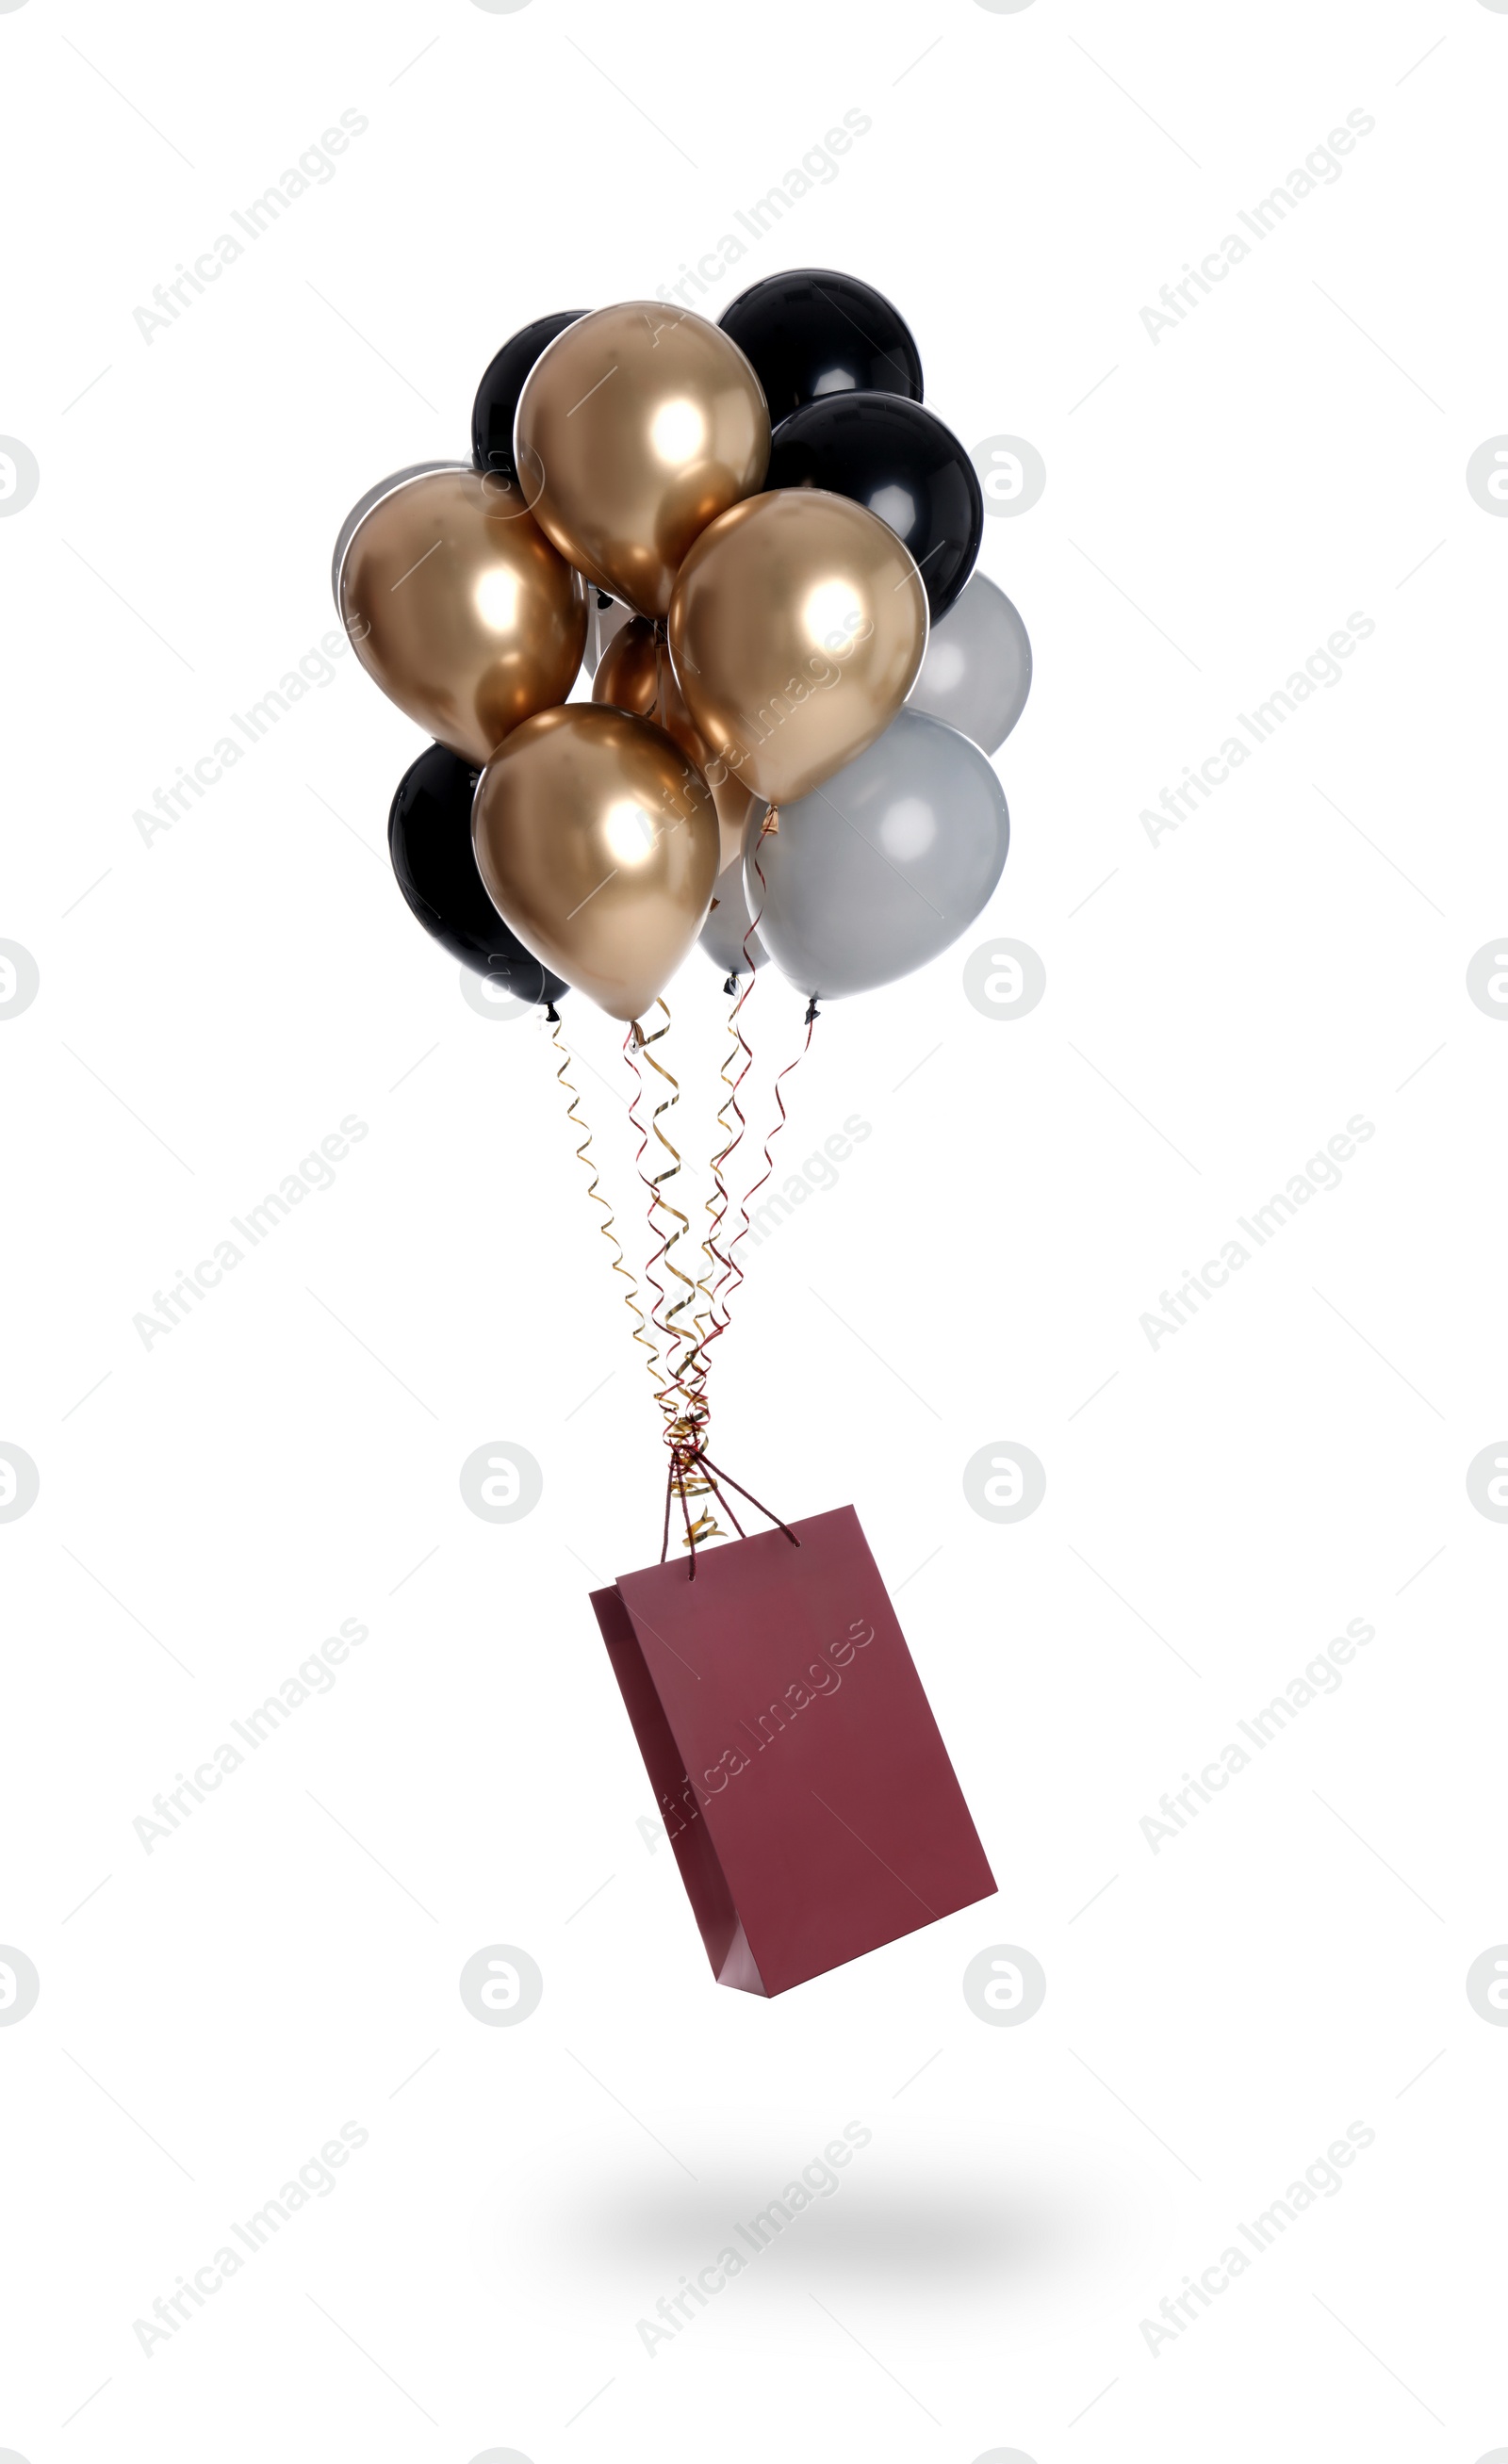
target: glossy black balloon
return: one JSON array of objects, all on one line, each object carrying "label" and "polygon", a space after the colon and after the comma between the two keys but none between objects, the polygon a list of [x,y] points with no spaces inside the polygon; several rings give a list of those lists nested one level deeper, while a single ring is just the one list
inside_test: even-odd
[{"label": "glossy black balloon", "polygon": [[477,867],[472,842],[472,803],[478,773],[449,749],[434,743],[417,759],[401,781],[390,810],[388,845],[398,884],[412,913],[451,955],[525,1002],[543,1005],[559,1001],[567,987],[526,950],[493,906]]},{"label": "glossy black balloon", "polygon": [[752,363],[766,397],[772,423],[779,423],[807,403],[848,392],[883,392],[920,403],[923,390],[921,363],[914,338],[898,310],[882,294],[854,276],[816,268],[776,274],[751,287],[732,302],[718,321]]},{"label": "glossy black balloon", "polygon": [[969,456],[953,433],[920,404],[887,393],[844,394],[809,404],[783,421],[773,433],[766,489],[814,487],[852,498],[875,513],[902,539],[920,570],[934,624],[950,608],[972,572],[980,543],[984,512],[981,484]]},{"label": "glossy black balloon", "polygon": [[588,311],[560,312],[530,322],[506,341],[488,366],[477,393],[472,418],[472,447],[475,468],[512,479],[517,476],[513,448],[514,418],[524,382],[545,347]]}]

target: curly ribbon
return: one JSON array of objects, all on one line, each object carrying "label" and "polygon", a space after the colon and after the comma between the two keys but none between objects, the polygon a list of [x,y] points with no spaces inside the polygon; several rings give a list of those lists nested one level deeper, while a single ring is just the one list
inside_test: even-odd
[{"label": "curly ribbon", "polygon": [[702,1528],[708,1518],[702,1516],[696,1527],[692,1526],[686,1502],[688,1489],[692,1485],[687,1472],[695,1473],[698,1485],[715,1494],[741,1539],[747,1537],[737,1514],[723,1493],[723,1483],[772,1522],[798,1550],[803,1544],[794,1530],[742,1485],[712,1463],[700,1446],[696,1446],[684,1463],[673,1457],[667,1484],[660,1564],[664,1563],[668,1553],[672,1498],[678,1491],[687,1527],[685,1544],[690,1551],[690,1580],[696,1579],[696,1549],[699,1538],[710,1536]]},{"label": "curly ribbon", "polygon": [[[748,1211],[751,1201],[770,1177],[773,1170],[772,1145],[787,1122],[787,1116],[781,1089],[782,1081],[794,1070],[810,1047],[813,1027],[818,1014],[815,1000],[809,1002],[805,1021],[807,1032],[803,1043],[791,1061],[777,1075],[773,1088],[779,1117],[771,1129],[764,1145],[765,1171],[747,1191],[741,1204],[742,1221],[729,1245],[730,1261],[751,1225]],[[739,1277],[743,1281],[743,1269],[739,1263]]]},{"label": "curly ribbon", "polygon": [[[638,1084],[630,1115],[640,1141],[635,1162],[650,1196],[649,1218],[653,1234],[661,1234],[660,1215],[670,1218],[676,1227],[662,1237],[646,1271],[658,1299],[651,1313],[665,1343],[664,1383],[657,1396],[665,1420],[665,1439],[670,1451],[670,1485],[680,1494],[688,1548],[703,1540],[724,1536],[710,1511],[701,1508],[693,1522],[688,1499],[711,1494],[712,1485],[696,1464],[707,1409],[694,1367],[700,1343],[695,1314],[690,1329],[678,1321],[694,1303],[699,1287],[670,1253],[690,1230],[689,1218],[665,1196],[665,1183],[676,1177],[682,1166],[679,1154],[659,1124],[679,1102],[678,1082],[651,1048],[668,1034],[672,1020],[668,1005],[659,998],[664,1023],[648,1035],[636,1021],[624,1046]],[[637,1108],[645,1089],[638,1065],[642,1057],[672,1090],[654,1109],[648,1128],[639,1120]],[[652,1134],[672,1160],[657,1173],[647,1172],[643,1159]],[[685,1288],[682,1294],[667,1307],[667,1289],[656,1270],[662,1266]]]},{"label": "curly ribbon", "polygon": [[[752,1048],[743,1034],[740,1016],[754,987],[754,973],[742,987],[735,975],[727,984],[734,997],[728,1016],[730,1042],[719,1075],[727,1091],[716,1116],[724,1140],[710,1160],[714,1190],[707,1202],[708,1231],[703,1245],[710,1274],[715,1262],[718,1271],[709,1290],[705,1276],[699,1282],[708,1303],[708,1330],[701,1347],[699,1393],[704,1396],[712,1343],[727,1330],[731,1297],[743,1280],[743,1269],[718,1243],[725,1227],[731,1199],[724,1175],[746,1132],[747,1124],[739,1100],[739,1091],[753,1061]],[[742,1050],[743,1061],[735,1078],[728,1071]],[[728,1117],[730,1110],[738,1127]]]},{"label": "curly ribbon", "polygon": [[[747,964],[746,980],[741,985],[737,968],[728,977],[723,990],[734,997],[728,1019],[731,1042],[719,1075],[728,1090],[716,1117],[725,1140],[710,1160],[715,1195],[708,1200],[709,1229],[705,1244],[721,1269],[708,1296],[712,1321],[703,1353],[728,1328],[732,1299],[744,1279],[742,1264],[733,1257],[733,1243],[725,1253],[717,1243],[725,1226],[730,1199],[723,1174],[748,1129],[738,1094],[753,1062],[753,1050],[743,1031],[742,1014],[757,984],[757,970],[748,951],[760,918],[752,917],[743,937],[743,950]],[[760,836],[778,829],[778,808],[770,804]],[[744,1059],[736,1078],[730,1079],[727,1071],[741,1050]],[[709,1363],[704,1356],[700,1378],[703,1391]],[[739,1126],[735,1132],[727,1116],[730,1107]],[[756,859],[762,886],[765,878]]]},{"label": "curly ribbon", "polygon": [[[819,1013],[816,996],[809,1000],[805,1021],[806,1038],[792,1060],[776,1075],[773,1089],[779,1116],[764,1143],[765,1171],[747,1191],[741,1204],[741,1222],[728,1246],[728,1259],[738,1277],[724,1296],[724,1309],[743,1278],[742,1263],[736,1257],[738,1246],[751,1227],[748,1209],[753,1198],[770,1177],[773,1170],[772,1145],[788,1119],[782,1092],[782,1081],[797,1067],[810,1047],[813,1028]],[[758,850],[765,837],[779,832],[778,808],[772,804],[765,816],[754,852],[754,866],[763,894],[768,892]],[[759,913],[754,916],[744,938],[745,954],[764,911],[763,895]],[[751,965],[751,987],[754,979]]]},{"label": "curly ribbon", "polygon": [[674,1346],[680,1346],[679,1359],[670,1358],[666,1364],[674,1385],[684,1394],[687,1364],[696,1349],[696,1335],[677,1321],[693,1303],[698,1286],[671,1254],[684,1235],[690,1237],[689,1218],[665,1195],[665,1184],[681,1175],[681,1155],[660,1125],[665,1115],[679,1106],[679,1083],[652,1048],[671,1031],[671,1013],[662,997],[657,1004],[664,1014],[664,1024],[648,1036],[640,1029],[638,1052],[671,1090],[654,1107],[649,1131],[670,1160],[660,1171],[648,1177],[653,1193],[652,1210],[671,1217],[677,1228],[665,1239],[656,1260],[685,1289],[667,1309],[663,1331]]},{"label": "curly ribbon", "polygon": [[[601,1230],[612,1252],[612,1268],[629,1287],[625,1295],[663,1419],[669,1460],[662,1557],[668,1549],[672,1504],[678,1495],[693,1576],[698,1545],[724,1536],[709,1505],[692,1510],[692,1500],[715,1497],[740,1537],[743,1529],[719,1481],[749,1499],[704,1453],[710,1414],[706,1392],[712,1343],[728,1328],[732,1299],[745,1278],[737,1248],[750,1227],[749,1204],[773,1172],[772,1146],[787,1118],[781,1085],[809,1049],[818,1002],[808,1004],[805,1043],[773,1082],[779,1117],[764,1142],[765,1171],[741,1200],[741,1224],[722,1247],[731,1203],[726,1173],[748,1127],[738,1097],[754,1058],[741,1017],[758,979],[751,960],[745,982],[730,977],[729,1045],[719,1074],[726,1091],[716,1117],[722,1141],[712,1156],[702,1272],[694,1280],[672,1253],[690,1233],[689,1218],[666,1196],[666,1184],[680,1176],[682,1158],[660,1124],[681,1100],[678,1081],[653,1049],[670,1031],[672,1014],[662,997],[656,1001],[664,1022],[649,1033],[635,1021],[625,1038],[624,1054],[636,1081],[629,1116],[639,1141],[634,1161],[649,1197],[649,1223],[655,1245],[644,1272],[654,1295],[647,1323],[634,1277],[626,1265],[591,1152],[591,1133],[579,1110],[580,1095],[566,1074],[569,1056],[553,1004],[546,1014],[560,1064],[556,1076],[568,1097],[567,1119],[583,1133],[576,1154],[589,1175],[588,1196],[604,1210]],[[669,1090],[654,1107],[647,1126],[638,1115],[647,1089],[640,1067],[641,1055]],[[645,1166],[651,1136],[670,1160],[654,1174]],[[664,1267],[683,1289],[673,1302],[658,1269]],[[763,901],[744,936],[745,958],[763,913]],[[778,829],[778,812],[770,806],[760,838]],[[755,869],[763,891],[766,886],[756,847]]]},{"label": "curly ribbon", "polygon": [[[637,1058],[641,1036],[636,1021],[628,1030],[623,1047],[624,1057],[635,1079],[635,1089],[629,1107],[629,1119],[639,1139],[634,1161],[641,1180],[650,1193],[649,1221],[653,1238],[659,1230],[654,1219],[655,1190],[643,1163],[650,1133],[638,1117],[638,1109],[646,1091]],[[656,1269],[664,1243],[651,1256],[646,1266],[646,1279],[654,1294],[650,1313],[657,1333],[665,1335],[664,1313],[667,1293]],[[668,1421],[675,1417],[675,1388],[656,1353],[656,1398]]]},{"label": "curly ribbon", "polygon": [[584,1134],[576,1155],[590,1176],[588,1195],[603,1209],[605,1221],[598,1228],[612,1251],[611,1270],[623,1278],[628,1287],[624,1301],[635,1320],[632,1339],[643,1347],[650,1375],[658,1392],[661,1372],[658,1350],[647,1331],[645,1316],[639,1305],[637,1283],[626,1264],[615,1233],[613,1212],[600,1189],[597,1167],[591,1154],[591,1132],[578,1110],[580,1095],[566,1075],[569,1054],[561,1035],[559,1016],[551,1002],[546,1013],[553,1044],[562,1058],[556,1076],[570,1099],[566,1118]]}]

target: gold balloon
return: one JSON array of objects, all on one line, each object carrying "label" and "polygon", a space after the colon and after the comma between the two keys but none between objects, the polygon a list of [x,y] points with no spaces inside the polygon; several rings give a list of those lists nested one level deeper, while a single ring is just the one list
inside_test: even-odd
[{"label": "gold balloon", "polygon": [[641,716],[654,716],[660,694],[662,647],[657,627],[646,618],[634,617],[612,637],[595,672],[591,700]]},{"label": "gold balloon", "polygon": [[564,555],[593,582],[649,617],[665,616],[677,569],[695,539],[710,521],[761,485],[769,459],[769,415],[759,383],[743,354],[717,326],[663,301],[620,304],[581,317],[543,351],[524,384],[516,417],[515,454],[525,495],[541,526]]},{"label": "gold balloon", "polygon": [[742,856],[744,825],[759,800],[711,750],[693,724],[677,684],[662,629],[643,618],[634,618],[613,637],[595,673],[592,700],[654,719],[676,741],[699,771],[711,790],[718,816],[721,843],[720,870]]},{"label": "gold balloon", "polygon": [[389,698],[438,740],[479,767],[521,721],[563,700],[580,668],[588,611],[583,582],[536,525],[516,484],[465,468],[422,473],[384,496],[361,518],[345,548],[339,578],[340,609],[359,660]]},{"label": "gold balloon", "polygon": [[898,711],[919,672],[928,637],[927,598],[918,567],[895,533],[862,505],[824,491],[803,488],[767,492],[735,506],[701,533],[680,568],[670,610],[669,640],[676,674],[695,728],[746,790],[776,803],[805,795],[874,742]]},{"label": "gold balloon", "polygon": [[578,702],[540,713],[514,731],[484,769],[473,808],[473,842],[480,875],[498,911],[535,957],[622,1022],[641,1017],[695,942],[707,912],[719,865],[719,833],[711,795],[698,771],[664,732],[642,717],[592,703]]}]

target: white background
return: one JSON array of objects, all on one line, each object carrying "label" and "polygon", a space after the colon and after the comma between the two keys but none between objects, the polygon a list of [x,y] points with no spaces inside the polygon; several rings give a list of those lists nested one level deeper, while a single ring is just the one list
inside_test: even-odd
[{"label": "white background", "polygon": [[[272,2],[250,13],[34,0],[0,16],[6,301],[0,426],[37,457],[35,500],[0,527],[6,854],[0,931],[36,957],[39,996],[1,1026],[9,1257],[1,1437],[38,1463],[38,1502],[0,1530],[5,1663],[2,1939],[35,1961],[41,1998],[0,2040],[6,2264],[0,2445],[27,2457],[575,2458],[844,2450],[876,2458],[1473,2458],[1508,2443],[1501,2348],[1504,2034],[1467,2002],[1468,1964],[1506,1936],[1502,1528],[1469,1503],[1466,1464],[1508,1430],[1502,1307],[1504,1024],[1468,1001],[1466,964],[1508,921],[1501,774],[1505,530],[1467,494],[1467,456],[1508,423],[1501,281],[1508,18],[1473,0],[1281,0],[1258,11],[1090,0],[798,11]],[[753,1256],[713,1393],[723,1460],[787,1513],[858,1506],[1001,1882],[1000,1898],[769,2004],[713,1987],[587,1604],[588,1586],[655,1554],[661,1488],[654,1419],[537,1024],[478,1017],[400,901],[383,848],[388,800],[421,739],[346,658],[176,827],[145,844],[132,817],[332,627],[327,553],[346,505],[389,469],[465,452],[475,382],[511,330],[553,309],[654,295],[853,108],[874,127],[704,304],[788,263],[859,272],[913,322],[933,405],[965,441],[1025,435],[1047,462],[1042,501],[987,525],[982,562],[1023,610],[1038,663],[1029,712],[1000,756],[1015,843],[987,923],[910,982],[828,1010],[790,1089],[787,1170],[857,1112],[874,1134]],[[370,1628],[338,1681],[149,1856],[132,1823],[348,1617]],[[144,1350],[131,1320],[349,1112],[369,1126],[339,1172],[177,1330]],[[149,2359],[131,2327],[349,2119],[370,2133],[338,2181]],[[874,2133],[841,2182],[652,2360],[635,2328],[853,2119]],[[1251,1770],[1154,1856],[1141,1820],[1355,1617],[1377,1639]],[[348,108],[371,123],[322,185],[149,344],[132,314]],[[1138,817],[1357,610],[1376,631],[1199,815],[1153,845]],[[1195,1320],[1153,1350],[1138,1321],[1358,1111],[1376,1135]],[[1209,299],[1154,346],[1139,314],[1356,108],[1376,129]],[[1154,2355],[1140,2328],[1355,2121],[1376,2143],[1246,2276]],[[575,997],[565,1029],[626,1218],[617,1030]],[[462,1960],[497,1941],[531,1951],[545,1996],[524,2026],[478,2027],[456,1992]],[[1030,1947],[1049,1987],[1029,2025],[982,2026],[960,1991],[966,1960],[996,1942]],[[990,931],[1042,954],[1047,998],[1015,1023],[966,1003],[962,962]],[[467,1512],[458,1465],[493,1439],[538,1456],[543,1503],[510,1527]],[[1046,1503],[1015,1526],[969,1510],[962,1465],[997,1440],[1041,1456]],[[721,997],[699,954],[671,995],[682,1075],[711,1083]],[[765,1075],[800,1041],[799,999],[762,980],[752,1017]]]}]

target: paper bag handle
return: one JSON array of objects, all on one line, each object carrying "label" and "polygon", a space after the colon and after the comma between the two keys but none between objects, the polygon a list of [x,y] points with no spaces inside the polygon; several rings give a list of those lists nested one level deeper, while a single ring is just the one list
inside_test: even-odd
[{"label": "paper bag handle", "polygon": [[724,1481],[787,1536],[793,1546],[799,1549],[802,1542],[789,1526],[730,1476],[719,1470],[699,1445],[690,1450],[683,1464],[676,1454],[673,1459],[668,1481],[660,1564],[665,1562],[668,1551],[672,1493],[679,1488],[690,1551],[690,1579],[696,1579],[696,1544],[684,1485],[684,1473],[697,1463],[705,1471],[714,1493],[726,1510],[741,1539],[747,1537],[718,1484]]}]

